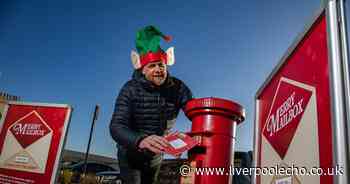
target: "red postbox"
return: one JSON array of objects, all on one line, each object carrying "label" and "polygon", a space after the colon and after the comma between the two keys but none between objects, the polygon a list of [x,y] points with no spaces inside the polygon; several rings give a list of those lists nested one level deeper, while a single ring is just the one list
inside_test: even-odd
[{"label": "red postbox", "polygon": [[244,120],[245,116],[245,111],[242,106],[232,101],[218,98],[203,98],[191,100],[185,107],[185,114],[192,122],[192,129],[189,134],[196,139],[199,140],[199,145],[188,151],[188,160],[192,167],[203,168],[225,168],[225,173],[214,173],[216,172],[200,175],[193,175],[191,180],[193,184],[224,184],[231,183],[231,177],[229,173],[230,167],[234,158],[234,149],[236,126]]}]

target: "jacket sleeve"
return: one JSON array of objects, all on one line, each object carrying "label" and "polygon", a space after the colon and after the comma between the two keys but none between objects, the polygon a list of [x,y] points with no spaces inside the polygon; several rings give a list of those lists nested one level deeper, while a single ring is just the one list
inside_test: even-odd
[{"label": "jacket sleeve", "polygon": [[182,82],[180,86],[180,106],[183,110],[184,109],[188,101],[190,101],[193,97],[191,90]]},{"label": "jacket sleeve", "polygon": [[139,142],[147,135],[139,133],[131,129],[132,97],[130,86],[128,84],[124,85],[119,94],[116,100],[114,111],[112,117],[109,128],[110,128],[110,133],[112,137],[118,144],[123,146],[129,149],[133,149],[137,151]]}]

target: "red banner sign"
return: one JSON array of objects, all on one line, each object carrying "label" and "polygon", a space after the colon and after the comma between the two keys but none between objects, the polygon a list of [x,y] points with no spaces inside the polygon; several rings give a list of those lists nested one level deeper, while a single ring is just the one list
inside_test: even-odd
[{"label": "red banner sign", "polygon": [[0,123],[0,183],[43,184],[54,183],[62,150],[71,111],[70,107],[66,105],[46,104],[18,103],[8,103],[5,108],[5,112]]},{"label": "red banner sign", "polygon": [[[333,166],[332,161],[332,139],[330,93],[327,36],[327,32],[326,19],[324,13],[321,13],[305,33],[292,50],[288,51],[288,55],[285,56],[272,75],[259,91],[256,97],[257,106],[256,117],[255,146],[256,166],[270,168],[276,166],[306,168],[308,172],[313,168],[322,168],[324,172]],[[256,181],[257,184],[283,183],[310,183],[333,184],[332,173],[324,173],[321,175],[304,175],[300,174],[291,176],[263,175],[257,176]]]}]

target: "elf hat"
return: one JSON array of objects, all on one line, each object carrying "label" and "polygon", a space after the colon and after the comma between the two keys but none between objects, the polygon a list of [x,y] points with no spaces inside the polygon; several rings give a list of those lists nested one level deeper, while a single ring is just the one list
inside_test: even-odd
[{"label": "elf hat", "polygon": [[165,41],[170,42],[172,38],[170,37],[172,36],[165,35],[159,31],[156,27],[152,26],[146,26],[146,27],[142,29],[137,32],[136,43],[136,48],[138,52],[138,53],[132,49],[131,53],[131,57],[132,63],[135,69],[139,69],[148,64],[149,63],[161,61],[169,66],[174,64],[175,62],[174,51],[174,47],[169,47],[165,53],[160,47],[160,38],[162,37]]}]

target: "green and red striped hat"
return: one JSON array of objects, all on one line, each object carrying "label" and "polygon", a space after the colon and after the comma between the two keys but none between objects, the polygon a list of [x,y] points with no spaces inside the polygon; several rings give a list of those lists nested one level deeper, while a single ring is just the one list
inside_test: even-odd
[{"label": "green and red striped hat", "polygon": [[171,36],[167,35],[165,35],[161,32],[154,26],[150,25],[145,27],[137,32],[136,41],[136,48],[138,53],[134,52],[133,50],[131,56],[133,64],[136,69],[141,68],[149,63],[161,61],[166,64],[170,65],[174,64],[174,48],[172,47],[167,50],[167,52],[165,52],[161,49],[160,44],[160,40],[162,37],[165,41],[170,42],[172,38]]}]

